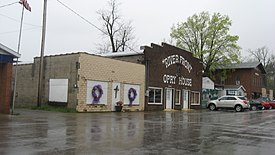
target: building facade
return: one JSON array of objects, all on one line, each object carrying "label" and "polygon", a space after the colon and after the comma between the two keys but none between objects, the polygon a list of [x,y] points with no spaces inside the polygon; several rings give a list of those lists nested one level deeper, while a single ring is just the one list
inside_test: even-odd
[{"label": "building facade", "polygon": [[20,56],[20,54],[7,47],[2,44],[0,44],[0,113],[9,114],[10,112],[11,107],[12,103],[12,79],[12,73],[14,58],[19,58]]},{"label": "building facade", "polygon": [[[145,71],[145,67],[143,65],[116,60],[102,57],[81,52],[77,53],[65,54],[60,55],[48,56],[44,57],[44,72],[42,86],[42,104],[61,105],[71,108],[75,108],[80,112],[90,112],[111,111],[115,111],[116,102],[121,101],[124,103],[123,108],[124,110],[133,111],[139,111],[144,110]],[[18,80],[16,100],[16,105],[36,105],[37,101],[38,77],[40,58],[36,57],[33,64],[18,65]]]},{"label": "building facade", "polygon": [[146,71],[146,81],[145,85],[146,87],[145,110],[157,110],[174,109],[178,110],[185,109],[197,109],[201,108],[202,75],[202,70],[203,68],[202,63],[189,52],[171,45],[164,43],[163,42],[161,46],[156,44],[151,44],[151,47],[147,46],[141,47],[145,50],[141,53],[125,54],[118,54],[104,55],[106,56],[121,60],[129,61],[145,65]]},{"label": "building facade", "polygon": [[229,66],[225,66],[221,68],[216,70],[215,75],[215,83],[219,86],[233,85],[242,86],[245,88],[245,94],[248,99],[255,99],[265,94],[266,86],[266,80],[265,76],[266,72],[263,66],[260,62],[245,62],[247,63],[233,64]]}]

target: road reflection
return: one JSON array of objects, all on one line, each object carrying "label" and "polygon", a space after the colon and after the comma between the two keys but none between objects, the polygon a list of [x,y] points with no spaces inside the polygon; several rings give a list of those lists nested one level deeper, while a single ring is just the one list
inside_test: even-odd
[{"label": "road reflection", "polygon": [[238,113],[229,111],[219,111],[213,112],[205,111],[183,112],[143,112],[121,113],[57,113],[40,111],[22,110],[21,114],[17,116],[12,116],[0,115],[0,154],[10,155],[23,154],[35,154],[39,155],[50,154],[116,154],[124,155],[129,154],[212,154],[216,155],[221,154],[272,154],[275,150],[275,117],[274,110]]}]

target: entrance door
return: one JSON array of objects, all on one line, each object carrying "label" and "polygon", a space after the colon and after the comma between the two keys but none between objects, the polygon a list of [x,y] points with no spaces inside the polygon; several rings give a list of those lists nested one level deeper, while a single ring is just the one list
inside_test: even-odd
[{"label": "entrance door", "polygon": [[173,90],[174,89],[167,88],[166,91],[166,109],[172,109],[172,104],[173,102],[172,103],[173,99],[173,92],[172,94]]},{"label": "entrance door", "polygon": [[115,111],[116,102],[120,101],[120,83],[113,83],[112,86],[112,101],[111,110],[114,111]]},{"label": "entrance door", "polygon": [[186,90],[181,91],[183,92],[183,109],[188,109],[189,99],[189,92],[190,91]]}]

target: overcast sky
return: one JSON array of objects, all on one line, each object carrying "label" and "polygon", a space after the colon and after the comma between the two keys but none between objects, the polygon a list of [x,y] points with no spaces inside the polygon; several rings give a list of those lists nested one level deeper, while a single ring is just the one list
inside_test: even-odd
[{"label": "overcast sky", "polygon": [[[120,13],[125,20],[131,20],[134,28],[134,34],[137,39],[137,47],[154,43],[160,44],[164,39],[169,40],[170,30],[174,23],[183,22],[189,17],[196,13],[207,11],[211,13],[215,12],[219,12],[224,15],[228,15],[232,21],[232,25],[230,31],[230,35],[239,35],[240,38],[238,43],[242,48],[242,55],[247,55],[247,50],[267,46],[275,55],[275,10],[274,8],[275,4],[274,0],[176,0],[118,0],[120,3]],[[102,42],[101,32],[87,23],[67,9],[55,0],[48,0],[47,29],[45,51],[45,55],[49,55],[82,51],[93,52],[97,52],[97,44]],[[33,57],[40,55],[41,33],[43,0],[27,0],[32,8],[32,12],[25,11],[20,54],[21,54],[21,61],[28,63],[33,61]],[[17,4],[0,8],[0,42],[16,51],[17,49],[19,31],[21,14],[21,4]],[[107,0],[60,0],[89,21],[99,27],[101,27],[97,11],[107,7]],[[17,0],[0,0],[0,6],[14,2]],[[137,52],[140,49],[136,48]]]}]

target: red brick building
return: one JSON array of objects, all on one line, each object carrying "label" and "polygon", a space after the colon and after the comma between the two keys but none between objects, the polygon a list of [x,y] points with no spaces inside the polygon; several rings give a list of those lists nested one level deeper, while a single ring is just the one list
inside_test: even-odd
[{"label": "red brick building", "polygon": [[16,58],[20,57],[20,54],[17,53],[11,49],[5,46],[0,43],[0,113],[2,113],[9,114],[10,112],[11,103],[12,95],[12,73],[13,63],[13,59]]},{"label": "red brick building", "polygon": [[246,90],[246,97],[249,99],[254,99],[259,97],[263,95],[262,92],[266,87],[266,78],[265,76],[266,72],[263,66],[260,62],[244,62],[246,63],[235,64],[229,65],[231,66],[226,66],[216,70],[215,77],[215,84],[216,84],[220,86],[231,85],[242,85]]}]

